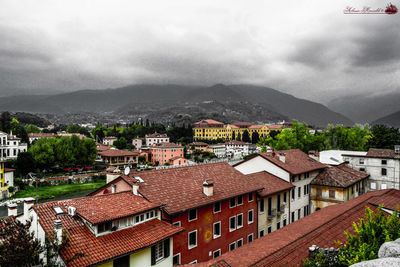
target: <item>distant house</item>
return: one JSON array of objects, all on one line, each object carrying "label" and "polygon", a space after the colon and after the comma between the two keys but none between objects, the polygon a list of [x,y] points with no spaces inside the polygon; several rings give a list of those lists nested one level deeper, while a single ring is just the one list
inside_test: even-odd
[{"label": "distant house", "polygon": [[370,148],[367,153],[363,155],[343,154],[344,159],[351,168],[364,172],[370,175],[368,182],[368,190],[376,190],[390,188],[400,189],[400,145],[393,148],[395,149],[380,149]]},{"label": "distant house", "polygon": [[195,150],[202,151],[209,151],[208,147],[210,146],[206,143],[202,142],[193,142],[188,145],[190,150],[193,151],[197,151]]},{"label": "distant house", "polygon": [[332,166],[328,167],[315,177],[311,183],[311,208],[312,212],[328,206],[333,205],[347,201],[359,196],[365,192],[367,187],[367,180],[369,175],[363,172],[358,171],[344,165],[337,166]]},{"label": "distant house", "polygon": [[168,161],[169,164],[173,166],[185,165],[188,164],[188,160],[186,158],[179,156],[175,156],[177,157],[170,158]]},{"label": "distant house", "polygon": [[65,244],[58,252],[58,263],[62,266],[78,267],[85,266],[172,266],[173,237],[185,230],[162,220],[161,202],[150,202],[142,197],[135,194],[131,191],[114,194],[106,193],[100,196],[92,196],[44,203],[34,206],[34,198],[27,199],[24,204],[24,213],[20,216],[16,214],[16,208],[11,206],[9,211],[13,217],[23,222],[29,218],[33,217],[32,230],[44,246],[46,238],[55,245]]},{"label": "distant house", "polygon": [[147,146],[151,146],[155,144],[162,143],[169,143],[170,141],[169,137],[165,134],[161,134],[156,132],[152,134],[149,134],[145,135],[145,141]]},{"label": "distant house", "polygon": [[256,144],[253,144],[240,141],[233,140],[224,143],[226,149],[226,153],[231,155],[240,154],[241,157],[254,153],[256,153],[257,149],[257,148]]},{"label": "distant house", "polygon": [[368,153],[367,152],[359,151],[336,150],[326,150],[318,152],[313,152],[317,155],[313,156],[309,155],[324,164],[335,165],[339,165],[345,163],[344,155],[364,156]]},{"label": "distant house", "polygon": [[54,137],[58,136],[54,133],[30,133],[28,134],[29,140],[29,141],[32,145],[33,142],[42,138],[47,138]]},{"label": "distant house", "polygon": [[211,144],[210,146],[209,144],[208,150],[216,155],[217,158],[225,158],[227,155],[227,149],[225,145],[223,144]]},{"label": "distant house", "polygon": [[21,138],[15,137],[17,136],[11,134],[9,135],[3,132],[0,132],[0,160],[15,159],[17,158],[19,153],[22,152],[26,152],[28,148],[27,144],[21,142]]},{"label": "distant house", "polygon": [[133,139],[132,140],[132,145],[134,146],[136,150],[140,150],[144,144],[145,139],[143,138],[135,138]]},{"label": "distant house", "polygon": [[166,164],[170,159],[178,157],[184,157],[184,150],[183,146],[175,144],[176,143],[156,143],[149,147],[149,152],[151,155],[151,161],[153,164],[157,164],[161,166]]},{"label": "distant house", "polygon": [[104,137],[103,140],[103,144],[107,146],[112,146],[113,144],[118,138],[114,136],[106,136],[108,137]]},{"label": "distant house", "polygon": [[10,194],[8,190],[10,186],[14,186],[14,173],[15,169],[5,168],[4,163],[4,161],[0,161],[0,200],[6,198],[7,198],[11,195]]},{"label": "distant house", "polygon": [[113,148],[97,153],[100,157],[101,161],[102,161],[108,166],[121,166],[125,167],[127,166],[131,166],[138,163],[138,158],[140,153],[137,151],[130,151],[114,149]]}]

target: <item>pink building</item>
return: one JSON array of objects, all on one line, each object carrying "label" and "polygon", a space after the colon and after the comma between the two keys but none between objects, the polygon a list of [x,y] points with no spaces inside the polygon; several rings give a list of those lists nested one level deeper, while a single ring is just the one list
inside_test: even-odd
[{"label": "pink building", "polygon": [[172,158],[168,160],[168,163],[171,165],[175,166],[175,165],[179,166],[180,165],[184,165],[188,164],[188,160],[186,158],[179,156]]},{"label": "pink building", "polygon": [[184,158],[184,150],[183,146],[178,145],[174,143],[158,143],[150,147],[149,151],[151,155],[151,162],[154,164],[164,165],[165,163],[169,163],[169,160],[173,158],[180,157]]}]

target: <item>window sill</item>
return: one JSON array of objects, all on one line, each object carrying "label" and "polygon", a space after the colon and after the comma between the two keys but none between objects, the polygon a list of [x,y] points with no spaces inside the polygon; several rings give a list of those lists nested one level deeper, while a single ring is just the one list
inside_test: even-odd
[{"label": "window sill", "polygon": [[190,250],[197,247],[197,245],[193,246],[189,246],[188,249],[189,250]]}]

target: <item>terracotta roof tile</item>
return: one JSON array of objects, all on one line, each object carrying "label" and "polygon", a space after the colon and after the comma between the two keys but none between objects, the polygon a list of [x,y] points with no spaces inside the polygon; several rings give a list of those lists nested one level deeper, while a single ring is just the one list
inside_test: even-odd
[{"label": "terracotta roof tile", "polygon": [[[140,184],[139,192],[147,199],[154,201],[162,200],[166,205],[165,210],[170,214],[174,214],[229,198],[243,194],[263,189],[263,187],[258,185],[253,185],[247,182],[247,177],[225,162],[206,164],[150,171],[131,173],[130,177],[123,176],[131,185],[135,180],[134,176],[138,176],[145,181]],[[203,195],[203,181],[211,178],[214,182],[214,196],[209,196]]]},{"label": "terracotta roof tile", "polygon": [[259,185],[264,188],[259,194],[260,196],[264,197],[269,195],[287,190],[291,190],[290,189],[295,186],[285,181],[284,180],[265,171],[261,171],[261,172],[254,173],[246,175],[247,178],[249,182],[255,184]]},{"label": "terracotta roof tile", "polygon": [[329,167],[322,171],[311,183],[313,185],[318,185],[334,187],[346,188],[361,180],[368,178],[369,174],[355,170],[351,168],[344,165],[335,166]]},{"label": "terracotta roof tile", "polygon": [[97,153],[102,156],[107,156],[111,157],[116,156],[138,156],[139,154],[139,152],[137,151],[130,151],[114,149],[110,149]]},{"label": "terracotta roof tile", "polygon": [[367,153],[366,157],[381,158],[400,158],[400,155],[395,153],[395,151],[391,149],[382,149],[370,148]]},{"label": "terracotta roof tile", "polygon": [[156,143],[149,147],[152,148],[183,148],[183,146],[173,143],[163,142],[161,143]]},{"label": "terracotta roof tile", "polygon": [[161,134],[156,132],[152,134],[147,134],[146,133],[145,138],[168,138],[167,134]]}]

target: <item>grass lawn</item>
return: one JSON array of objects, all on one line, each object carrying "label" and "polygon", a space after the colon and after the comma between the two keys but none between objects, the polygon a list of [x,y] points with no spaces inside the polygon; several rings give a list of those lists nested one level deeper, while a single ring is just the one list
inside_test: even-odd
[{"label": "grass lawn", "polygon": [[[47,199],[70,194],[77,193],[83,191],[94,190],[106,184],[103,182],[95,182],[97,183],[74,184],[56,185],[52,186],[48,186],[38,187],[38,199]],[[25,186],[25,189],[18,192],[12,198],[18,198],[35,197],[36,195],[35,187]]]}]

